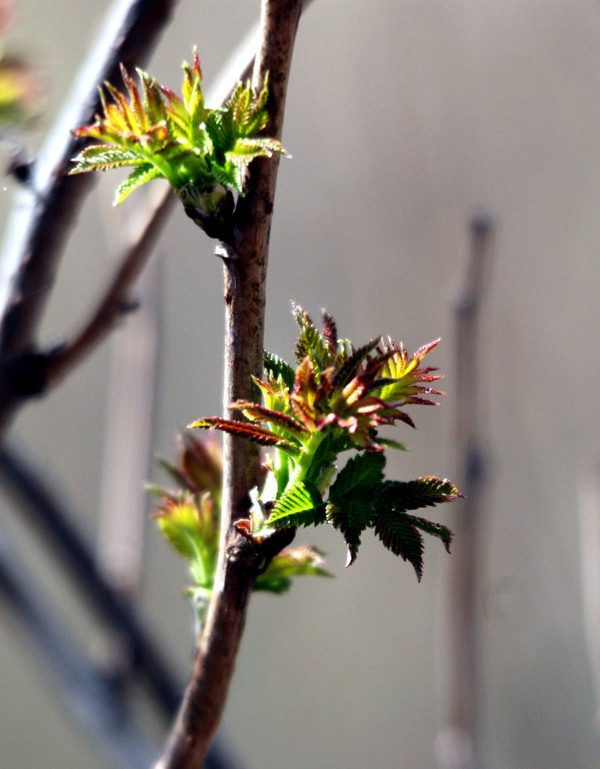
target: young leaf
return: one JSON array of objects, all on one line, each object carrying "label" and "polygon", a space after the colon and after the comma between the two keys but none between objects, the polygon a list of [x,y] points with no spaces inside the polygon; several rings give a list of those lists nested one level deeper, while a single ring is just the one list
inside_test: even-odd
[{"label": "young leaf", "polygon": [[329,577],[334,576],[323,568],[324,563],[323,554],[317,548],[309,546],[301,546],[294,548],[287,548],[273,558],[266,570],[257,577],[254,586],[254,591],[267,591],[279,594],[287,591],[291,587],[292,577],[307,575],[325,576]]},{"label": "young leaf", "polygon": [[392,509],[380,511],[376,517],[374,529],[384,545],[396,555],[401,557],[412,565],[419,581],[421,580],[423,571],[423,538],[414,524],[410,516],[404,513],[400,513]]},{"label": "young leaf", "polygon": [[144,184],[152,179],[160,177],[161,175],[159,170],[149,164],[143,164],[134,170],[116,189],[113,205],[116,206],[123,202],[131,193]]},{"label": "young leaf", "polygon": [[121,71],[125,91],[121,92],[108,82],[100,92],[102,115],[97,115],[95,124],[80,127],[74,132],[77,137],[95,140],[97,144],[82,151],[76,159],[72,174],[111,169],[123,165],[139,165],[146,171],[137,173],[120,186],[115,199],[115,206],[119,204],[135,189],[153,178],[164,176],[177,194],[191,218],[211,235],[226,238],[229,233],[226,212],[234,207],[229,201],[233,189],[242,195],[245,170],[254,158],[287,153],[277,140],[257,135],[267,123],[269,115],[266,106],[268,94],[267,84],[257,95],[248,84],[245,88],[240,82],[229,101],[222,107],[211,109],[205,107],[202,91],[202,76],[198,54],[194,51],[193,67],[184,62],[183,100],[169,88],[160,85],[143,70],[137,69],[140,84],[139,88],[122,66]]},{"label": "young leaf", "polygon": [[387,461],[383,453],[360,453],[349,459],[344,468],[340,471],[330,489],[329,500],[335,504],[340,497],[351,495],[363,489],[371,490],[380,484],[383,478],[383,470]]},{"label": "young leaf", "polygon": [[419,530],[441,539],[448,553],[453,536],[447,527],[407,513],[406,510],[413,510],[451,501],[462,496],[451,482],[434,477],[427,477],[408,482],[388,481],[381,483],[374,497],[373,509],[374,513],[373,525],[376,533],[387,548],[412,564],[420,581],[423,567],[423,539]]},{"label": "young leaf", "polygon": [[270,430],[251,423],[241,422],[214,417],[208,417],[196,421],[188,425],[188,428],[215,429],[231,434],[258,444],[264,446],[275,446],[279,449],[285,451],[293,456],[299,453],[298,447]]},{"label": "young leaf", "polygon": [[274,354],[265,351],[263,357],[265,372],[275,380],[281,379],[290,392],[293,389],[295,381],[295,372],[293,368],[281,358]]},{"label": "young leaf", "polygon": [[325,522],[325,508],[321,494],[315,485],[309,481],[300,481],[287,490],[277,502],[266,524],[288,527],[301,525],[306,526],[319,524]]},{"label": "young leaf", "polygon": [[249,401],[237,401],[232,408],[240,409],[246,418],[253,422],[268,422],[286,432],[290,435],[300,439],[308,436],[308,432],[300,422],[293,417]]},{"label": "young leaf", "polygon": [[407,482],[395,481],[385,481],[379,485],[374,503],[375,507],[390,507],[399,511],[405,511],[434,506],[441,503],[452,501],[463,496],[450,480],[429,476]]},{"label": "young leaf", "polygon": [[296,345],[295,353],[297,362],[301,363],[304,359],[308,357],[312,364],[317,376],[326,368],[332,365],[333,361],[333,357],[329,341],[325,336],[318,331],[308,313],[301,307],[293,303],[293,311],[295,319],[300,329],[300,333]]}]

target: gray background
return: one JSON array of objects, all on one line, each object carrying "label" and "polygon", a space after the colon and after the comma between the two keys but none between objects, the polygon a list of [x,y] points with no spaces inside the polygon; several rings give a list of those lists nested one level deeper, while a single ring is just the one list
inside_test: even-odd
[{"label": "gray background", "polygon": [[[316,316],[324,305],[335,316],[342,334],[360,343],[382,332],[403,340],[410,349],[441,335],[444,341],[430,358],[446,374],[442,407],[412,411],[419,429],[402,433],[411,451],[395,459],[389,473],[402,479],[431,473],[451,477],[458,465],[453,447],[452,300],[468,242],[466,222],[478,207],[492,211],[498,222],[490,289],[483,315],[485,404],[495,470],[486,512],[483,592],[484,721],[492,769],[576,769],[597,766],[599,744],[593,728],[595,701],[585,648],[580,597],[577,486],[582,468],[596,455],[598,442],[600,166],[600,5],[592,0],[417,0],[413,2],[317,0],[300,22],[283,139],[294,160],[281,162],[271,254],[266,347],[288,358],[295,335],[288,302],[292,297]],[[324,530],[300,534],[325,549],[336,580],[300,580],[286,598],[255,597],[225,719],[225,729],[249,767],[391,767],[429,769],[435,765],[433,742],[443,720],[444,612],[448,559],[437,541],[427,541],[424,580],[418,585],[411,570],[367,535],[356,566],[345,572],[343,544]],[[160,382],[153,453],[170,457],[174,433],[190,420],[221,411],[221,267],[209,243],[177,210],[157,249],[162,272]],[[106,345],[49,397],[22,410],[10,436],[29,450],[68,499],[91,542],[96,536],[110,353]],[[0,607],[0,742],[3,767],[47,766],[104,768],[105,763],[74,728],[10,614]],[[115,231],[135,207],[133,198],[114,214],[109,210],[114,180],[108,177],[91,197],[67,250],[44,325],[43,341],[54,342],[81,320],[110,270]],[[20,0],[14,36],[45,68],[48,107],[41,125],[27,140],[36,147],[101,23],[102,6],[73,0]],[[182,2],[148,69],[166,84],[180,86],[180,63],[197,44],[207,85],[258,13],[258,1]],[[190,665],[189,611],[182,596],[186,570],[149,525],[138,601],[181,675]],[[77,618],[77,605],[37,545],[31,545],[31,566],[42,573],[50,596],[59,598],[66,617]],[[4,501],[3,518],[19,540],[27,538]],[[451,524],[456,510],[439,509],[437,519]],[[2,192],[4,221],[13,192]],[[84,624],[77,631],[91,643],[93,633]]]}]

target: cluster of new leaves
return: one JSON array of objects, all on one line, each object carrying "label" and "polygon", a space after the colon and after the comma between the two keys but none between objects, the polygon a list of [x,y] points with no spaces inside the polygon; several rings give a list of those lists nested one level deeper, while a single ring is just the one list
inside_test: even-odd
[{"label": "cluster of new leaves", "polygon": [[99,92],[104,116],[97,116],[95,124],[78,128],[75,132],[76,137],[88,137],[99,142],[84,149],[74,161],[77,165],[70,173],[79,173],[133,166],[133,172],[117,188],[114,205],[118,205],[135,189],[154,178],[166,178],[183,203],[188,214],[201,226],[209,219],[223,217],[231,212],[233,201],[230,190],[241,193],[245,169],[255,157],[286,153],[278,141],[258,136],[268,121],[268,86],[257,95],[249,85],[239,83],[226,105],[216,108],[206,107],[202,90],[202,76],[198,54],[194,51],[193,65],[185,64],[181,98],[170,89],[159,84],[141,69],[137,70],[140,80],[141,92],[124,67],[120,68],[127,93],[122,93],[109,83]]},{"label": "cluster of new leaves", "polygon": [[[421,367],[421,361],[437,344],[439,339],[418,349],[410,358],[401,344],[379,338],[357,349],[348,341],[339,340],[334,320],[324,312],[322,332],[318,330],[302,307],[293,308],[300,332],[296,348],[296,369],[273,354],[265,353],[265,379],[256,381],[264,396],[264,404],[242,401],[231,405],[242,412],[248,422],[211,417],[196,421],[190,427],[221,430],[274,449],[265,484],[255,501],[248,530],[255,536],[264,536],[272,527],[329,524],[342,532],[348,551],[347,566],[355,561],[363,532],[371,527],[386,547],[412,564],[420,580],[423,566],[423,531],[440,539],[448,550],[452,533],[445,527],[408,512],[452,500],[461,495],[452,483],[432,476],[405,482],[384,480],[385,448],[405,448],[379,432],[381,428],[402,422],[415,427],[404,407],[413,404],[435,405],[429,396],[443,394],[431,386],[439,377],[433,368]],[[335,462],[347,449],[357,451],[338,472]]]},{"label": "cluster of new leaves", "polygon": [[[150,488],[160,499],[155,517],[161,531],[173,547],[188,561],[193,585],[187,590],[201,621],[212,592],[218,556],[221,503],[222,475],[222,455],[220,447],[215,441],[202,441],[187,435],[180,446],[177,464],[161,463],[177,485],[178,490],[174,492],[157,487]],[[322,554],[314,548],[306,546],[284,549],[272,559],[265,571],[256,578],[254,589],[281,594],[290,588],[293,577],[307,574],[328,575],[323,568]]]}]

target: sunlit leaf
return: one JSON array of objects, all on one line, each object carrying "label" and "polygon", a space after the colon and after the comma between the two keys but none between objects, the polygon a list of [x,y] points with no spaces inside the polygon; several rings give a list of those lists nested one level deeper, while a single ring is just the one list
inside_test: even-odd
[{"label": "sunlit leaf", "polygon": [[325,522],[325,508],[321,494],[315,485],[309,481],[300,481],[287,490],[277,502],[267,521],[267,525],[290,526],[306,526]]},{"label": "sunlit leaf", "polygon": [[267,591],[279,594],[287,591],[291,586],[293,577],[310,575],[330,577],[334,576],[324,568],[323,553],[314,547],[307,545],[294,548],[287,548],[273,558],[266,571],[259,575],[256,580],[254,586],[254,591]]}]

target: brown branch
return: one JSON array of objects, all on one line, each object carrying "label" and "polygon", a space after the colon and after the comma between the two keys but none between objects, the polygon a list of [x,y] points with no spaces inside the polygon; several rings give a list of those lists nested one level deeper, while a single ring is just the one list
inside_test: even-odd
[{"label": "brown branch", "polygon": [[[113,277],[103,292],[100,301],[83,326],[72,339],[53,353],[47,364],[45,385],[46,389],[58,383],[86,357],[117,325],[129,303],[129,294],[132,286],[149,258],[151,251],[177,200],[169,185],[164,185],[150,201],[143,204],[143,210],[134,213],[133,218],[141,221],[139,228],[121,259],[120,264]],[[243,40],[217,77],[217,82],[206,94],[206,104],[222,104],[228,99],[238,82],[251,77],[255,59],[256,44],[251,51],[248,46],[249,40]],[[255,31],[258,38],[258,24]]]},{"label": "brown branch", "polygon": [[54,386],[104,339],[131,305],[130,291],[132,285],[145,265],[158,236],[176,199],[168,187],[166,195],[162,192],[155,203],[147,208],[146,218],[131,245],[127,248],[111,281],[96,309],[76,336],[68,343],[62,346],[50,357],[46,371],[46,387]]},{"label": "brown branch", "polygon": [[[248,514],[248,491],[258,482],[259,456],[254,446],[226,435],[224,450],[224,491],[219,569],[204,631],[201,638],[192,677],[165,753],[156,769],[200,769],[221,719],[245,622],[247,607],[257,569],[266,554],[245,541],[230,524]],[[269,240],[278,165],[278,160],[260,158],[252,164],[243,197],[239,201],[234,216],[232,245],[219,251],[224,260],[226,320],[224,405],[238,398],[249,398],[252,394],[251,375],[259,375],[262,368],[266,276]],[[302,5],[301,0],[263,0],[261,20],[261,48],[255,64],[253,86],[260,90],[269,71],[271,120],[266,129],[269,136],[281,137],[288,78],[294,41]],[[280,542],[271,542],[272,554],[293,539],[293,532],[283,531]]]},{"label": "brown branch", "polygon": [[35,166],[32,184],[34,193],[30,193],[25,216],[18,212],[12,225],[14,234],[3,255],[3,263],[10,271],[10,286],[0,309],[0,431],[6,427],[23,396],[15,385],[14,366],[19,366],[21,357],[34,349],[38,325],[53,283],[63,245],[85,194],[91,187],[91,175],[67,177],[70,161],[83,146],[69,134],[69,130],[92,121],[99,108],[97,86],[105,80],[114,81],[119,74],[119,61],[130,67],[140,64],[149,53],[170,16],[176,0],[133,0],[127,6],[118,1],[84,69],[87,74],[84,93],[76,92],[40,155],[44,160]]},{"label": "brown branch", "polygon": [[457,769],[474,769],[481,766],[479,707],[480,691],[479,631],[480,621],[478,608],[481,577],[481,549],[484,485],[489,476],[482,435],[479,341],[481,304],[486,287],[492,252],[492,223],[488,217],[478,216],[471,222],[471,246],[455,307],[456,433],[454,445],[461,464],[457,474],[457,485],[466,495],[455,515],[453,530],[456,551],[450,565],[448,594],[448,680],[446,726],[438,735],[436,749],[440,765]]}]

